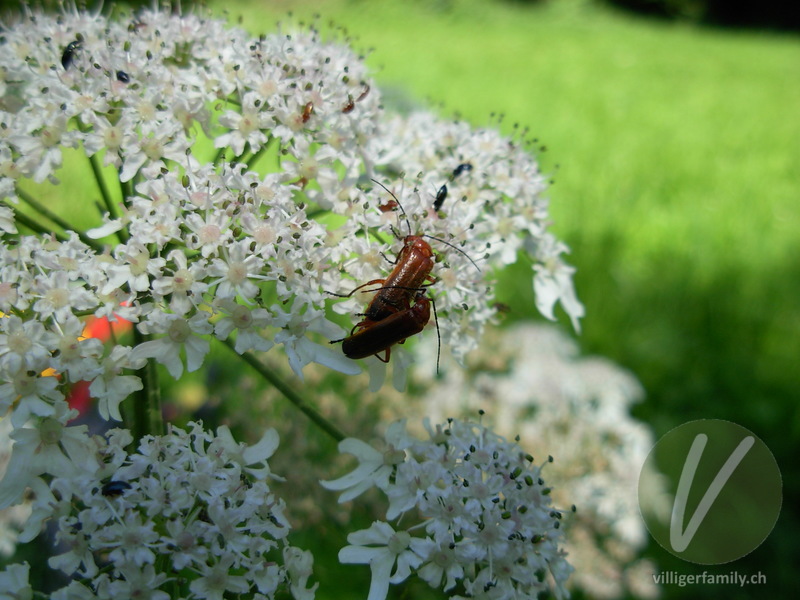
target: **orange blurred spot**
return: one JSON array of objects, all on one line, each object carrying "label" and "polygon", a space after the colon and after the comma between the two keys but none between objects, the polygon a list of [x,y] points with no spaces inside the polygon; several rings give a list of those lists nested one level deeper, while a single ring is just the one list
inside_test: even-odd
[{"label": "orange blurred spot", "polygon": [[111,322],[108,318],[104,317],[103,318],[89,317],[86,323],[83,334],[83,338],[94,338],[99,339],[104,342],[112,338],[112,334],[116,336],[129,330],[132,326],[131,322],[118,317],[116,321]]}]

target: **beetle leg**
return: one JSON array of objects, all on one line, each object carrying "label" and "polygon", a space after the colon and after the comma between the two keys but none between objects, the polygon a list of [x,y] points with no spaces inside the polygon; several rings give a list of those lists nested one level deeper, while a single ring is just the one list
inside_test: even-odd
[{"label": "beetle leg", "polygon": [[[384,283],[385,279],[374,279],[357,287],[350,292],[346,294],[341,294],[334,292],[326,291],[327,294],[337,297],[344,298],[348,298],[354,295],[358,291],[367,286],[376,284],[380,283]],[[366,290],[369,291],[378,291],[376,290]]]}]

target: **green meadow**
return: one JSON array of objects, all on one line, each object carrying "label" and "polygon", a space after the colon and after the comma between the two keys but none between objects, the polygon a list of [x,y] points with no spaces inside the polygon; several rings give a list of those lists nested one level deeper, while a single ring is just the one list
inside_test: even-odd
[{"label": "green meadow", "polygon": [[[429,106],[443,116],[458,115],[479,126],[497,122],[491,114],[504,114],[501,128],[510,133],[515,122],[529,129],[538,140],[535,151],[544,169],[555,180],[550,192],[555,231],[571,245],[578,292],[588,311],[579,340],[585,352],[607,356],[635,373],[647,390],[647,400],[635,410],[638,417],[650,423],[658,436],[683,422],[703,418],[726,418],[752,430],[772,449],[784,476],[784,509],[775,530],[761,547],[737,563],[707,568],[710,572],[766,573],[767,588],[665,587],[664,597],[751,597],[784,593],[794,578],[790,557],[799,555],[797,505],[800,477],[795,458],[800,432],[798,405],[800,342],[800,39],[785,34],[715,29],[643,19],[577,0],[553,0],[545,3],[444,1],[436,2],[249,2],[236,5],[250,31],[269,29],[291,9],[298,20],[319,12],[321,25],[330,21],[347,29],[357,49],[364,50],[391,107]],[[498,275],[498,296],[511,307],[508,321],[535,316],[526,265]],[[662,568],[700,574],[706,567],[677,560],[652,543],[648,551]]]}]

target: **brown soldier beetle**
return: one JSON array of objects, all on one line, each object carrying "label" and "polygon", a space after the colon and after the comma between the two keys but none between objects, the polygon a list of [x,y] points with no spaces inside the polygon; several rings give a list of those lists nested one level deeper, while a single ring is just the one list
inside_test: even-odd
[{"label": "brown soldier beetle", "polygon": [[397,256],[394,268],[387,278],[370,280],[346,294],[330,294],[341,297],[349,297],[368,286],[380,284],[378,288],[364,291],[376,293],[362,315],[363,319],[353,327],[349,337],[339,340],[334,340],[330,343],[342,342],[344,354],[352,360],[374,355],[384,362],[389,362],[391,346],[421,332],[430,320],[430,305],[433,304],[434,315],[437,325],[437,338],[439,335],[435,304],[426,294],[427,288],[438,280],[431,272],[435,263],[435,254],[429,243],[422,238],[427,237],[445,244],[460,252],[480,271],[479,267],[466,253],[444,240],[426,234],[420,235],[411,235],[411,226],[405,211],[396,196],[381,183],[373,180],[392,196],[394,203],[401,209],[410,233],[403,240],[403,246]]},{"label": "brown soldier beetle", "polygon": [[[430,309],[432,301],[423,290],[417,293],[414,305],[404,310],[394,313],[380,321],[362,320],[354,329],[359,328],[356,332],[341,340],[343,352],[348,358],[355,359],[365,358],[372,355],[376,356],[383,362],[388,362],[392,346],[398,343],[402,344],[408,338],[421,332],[430,320]],[[384,356],[379,355],[383,352]]]}]

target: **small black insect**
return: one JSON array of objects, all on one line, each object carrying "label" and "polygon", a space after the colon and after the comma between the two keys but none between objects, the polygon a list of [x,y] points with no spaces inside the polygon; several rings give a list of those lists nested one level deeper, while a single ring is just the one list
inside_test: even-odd
[{"label": "small black insect", "polygon": [[122,495],[126,490],[131,489],[132,486],[128,483],[123,481],[110,481],[103,485],[101,492],[103,496],[108,497],[114,497]]},{"label": "small black insect", "polygon": [[130,82],[130,76],[125,72],[120,70],[116,72],[116,76],[117,80],[121,82],[126,84]]},{"label": "small black insect", "polygon": [[460,175],[465,172],[471,171],[473,168],[472,164],[468,163],[462,163],[457,166],[453,171],[452,176],[454,178]]},{"label": "small black insect", "polygon": [[70,67],[78,50],[80,49],[82,44],[80,40],[76,39],[75,41],[69,43],[64,50],[62,54],[61,61],[62,66],[66,70]]},{"label": "small black insect", "polygon": [[448,190],[446,184],[443,184],[437,192],[433,206],[435,211],[439,211],[441,207],[446,199],[448,194]]}]

